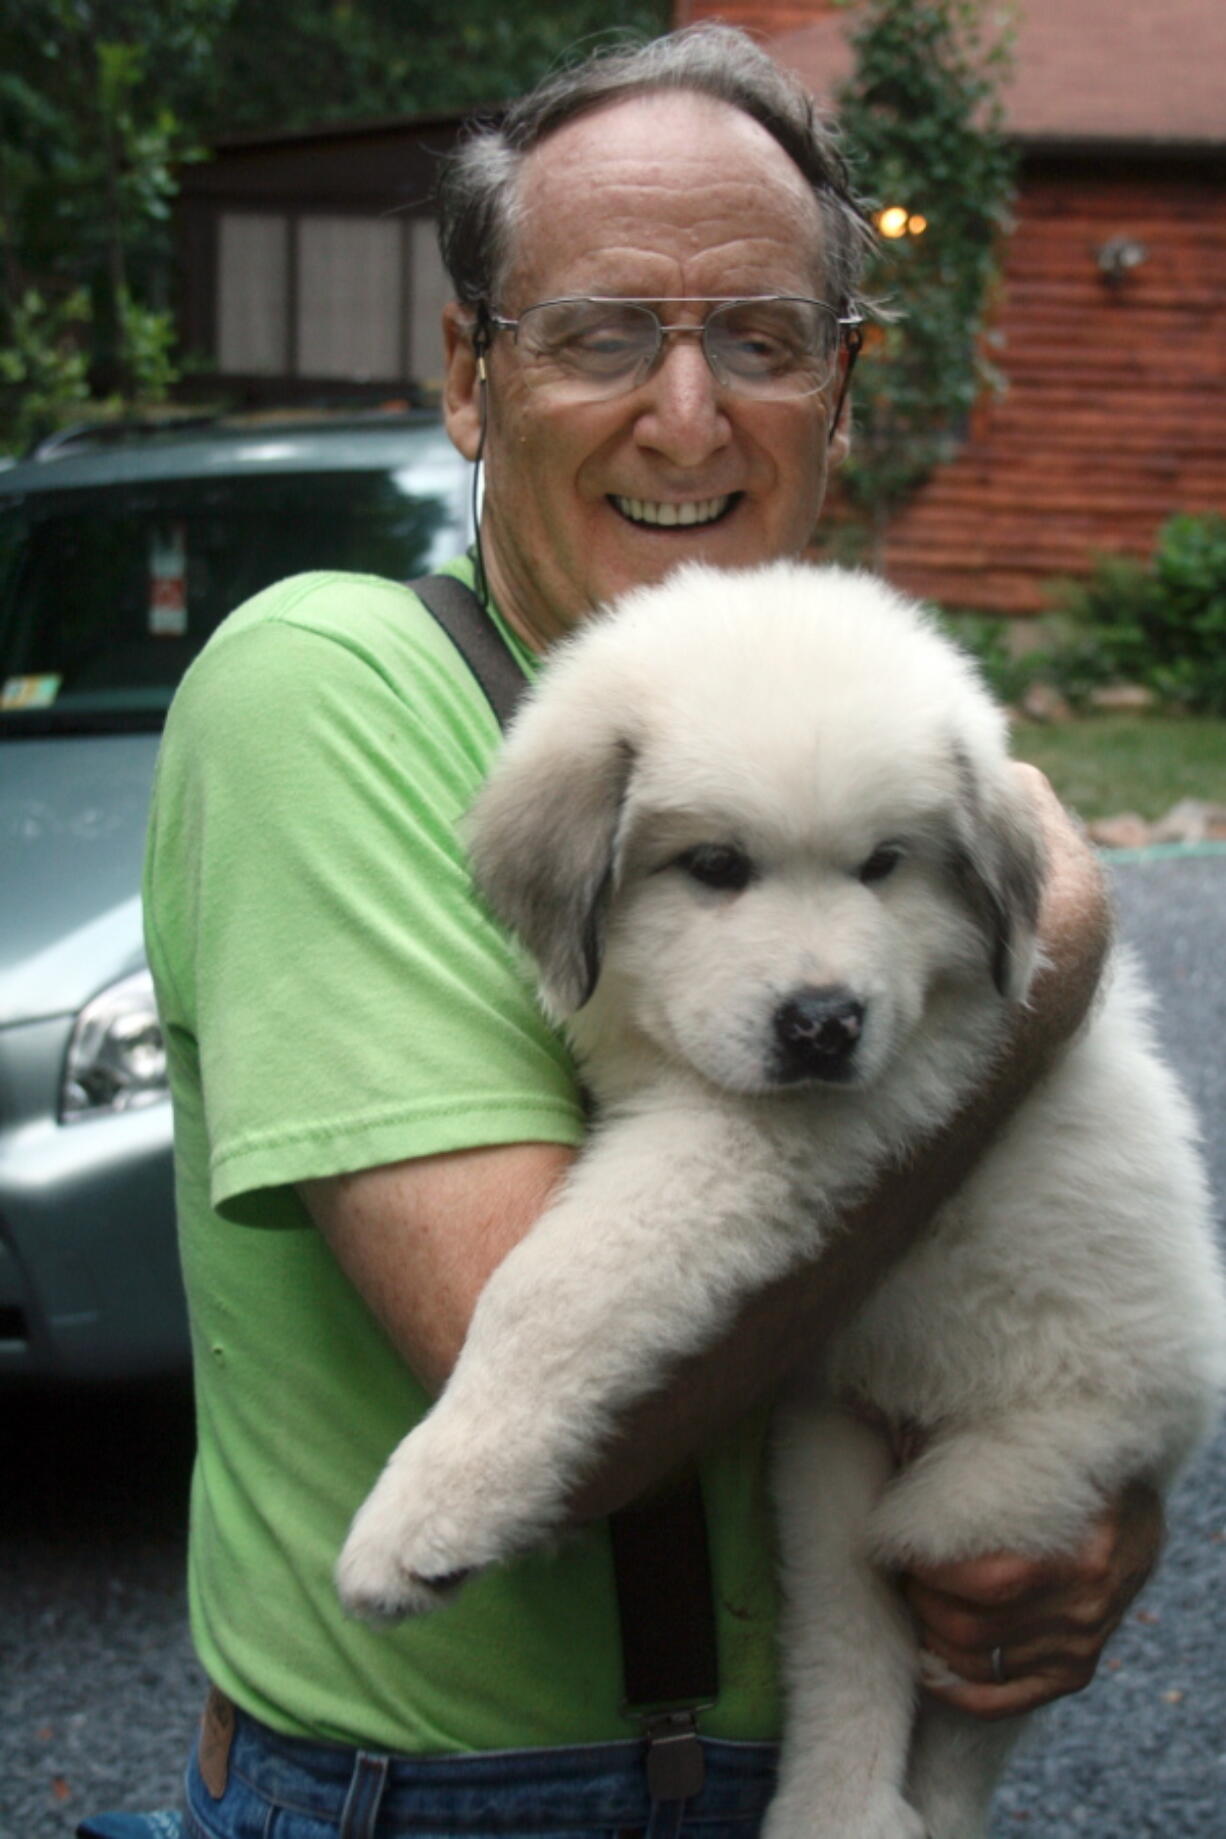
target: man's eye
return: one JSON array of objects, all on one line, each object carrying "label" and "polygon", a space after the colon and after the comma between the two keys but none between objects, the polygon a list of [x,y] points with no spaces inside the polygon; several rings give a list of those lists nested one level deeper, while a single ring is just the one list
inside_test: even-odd
[{"label": "man's eye", "polygon": [[746,333],[737,340],[738,348],[747,355],[772,366],[794,363],[805,354],[795,341],[766,330],[759,330],[752,333]]},{"label": "man's eye", "polygon": [[903,858],[904,852],[901,845],[890,843],[878,847],[861,865],[858,871],[858,877],[864,884],[871,884],[882,881],[891,874]]},{"label": "man's eye", "polygon": [[642,361],[641,347],[633,342],[615,335],[592,335],[579,340],[572,340],[558,350],[556,356],[558,362],[588,375],[598,376],[603,375],[620,376],[631,370]]},{"label": "man's eye", "polygon": [[613,374],[630,365],[640,362],[645,350],[651,349],[653,329],[651,321],[622,314],[606,314],[600,317],[587,316],[560,323],[552,329],[552,341],[546,352],[557,361],[575,366],[589,372],[606,370]]},{"label": "man's eye", "polygon": [[732,845],[704,844],[688,849],[675,859],[675,865],[701,884],[712,889],[737,891],[746,887],[753,877],[753,866],[749,857],[741,850]]},{"label": "man's eye", "polygon": [[798,329],[787,315],[760,311],[734,313],[715,326],[727,362],[734,370],[748,373],[774,373],[794,368],[812,355]]},{"label": "man's eye", "polygon": [[642,342],[632,334],[613,326],[598,326],[571,335],[561,348],[568,352],[594,356],[619,355],[636,348]]}]

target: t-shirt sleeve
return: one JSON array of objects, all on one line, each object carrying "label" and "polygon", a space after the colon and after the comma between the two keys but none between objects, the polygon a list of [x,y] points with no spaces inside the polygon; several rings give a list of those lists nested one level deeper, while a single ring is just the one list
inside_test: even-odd
[{"label": "t-shirt sleeve", "polygon": [[197,663],[175,702],[159,767],[147,881],[147,930],[170,1023],[188,1031],[199,1057],[213,1206],[242,1220],[245,1196],[274,1186],[448,1150],[529,1140],[579,1143],[583,1118],[568,1055],[538,1009],[527,964],[476,900],[458,830],[498,742],[495,720],[432,622],[403,620],[408,596],[399,595],[391,643],[373,644],[326,620],[266,619],[224,632]]}]

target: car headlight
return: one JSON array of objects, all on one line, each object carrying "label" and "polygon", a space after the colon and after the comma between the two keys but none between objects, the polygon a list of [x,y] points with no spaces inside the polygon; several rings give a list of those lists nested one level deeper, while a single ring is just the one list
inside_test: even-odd
[{"label": "car headlight", "polygon": [[166,1052],[155,1003],[151,974],[145,969],[116,982],[87,1003],[77,1016],[66,1059],[60,1101],[60,1118],[66,1122],[139,1108],[168,1096]]}]

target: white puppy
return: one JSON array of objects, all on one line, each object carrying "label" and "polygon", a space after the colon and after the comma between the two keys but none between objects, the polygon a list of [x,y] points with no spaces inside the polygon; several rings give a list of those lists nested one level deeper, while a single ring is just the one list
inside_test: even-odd
[{"label": "white puppy", "polygon": [[[818,1255],[835,1222],[883,1166],[953,1115],[980,1082],[1033,971],[1041,861],[1032,812],[1006,759],[1004,722],[969,663],[911,606],[865,575],[783,565],[735,575],[690,567],[596,619],[560,651],[514,729],[477,808],[471,841],[478,885],[538,961],[544,1002],[571,1034],[600,1119],[562,1194],[486,1286],[454,1375],[431,1415],[395,1452],[350,1532],[337,1573],[346,1606],[376,1618],[429,1610],[468,1572],[534,1546],[558,1527],[573,1485],[627,1407],[659,1384],[678,1358],[715,1340],[748,1293]],[[1192,1114],[1155,1050],[1133,966],[1118,953],[1096,1012],[929,1232],[832,1346],[815,1348],[808,1384],[780,1415],[778,1494],[785,1565],[788,1726],[770,1839],[968,1839],[983,1832],[991,1790],[1017,1730],[920,1707],[916,1643],[888,1570],[1007,1548],[1036,1555],[1075,1548],[1097,1510],[1135,1477],[1163,1487],[1209,1425],[1226,1373],[1226,1309]],[[918,1454],[897,1467],[888,1427],[919,1427]]]}]

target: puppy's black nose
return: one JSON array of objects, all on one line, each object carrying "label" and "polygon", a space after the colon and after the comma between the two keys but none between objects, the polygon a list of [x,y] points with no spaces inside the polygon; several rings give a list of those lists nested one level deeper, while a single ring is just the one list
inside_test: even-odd
[{"label": "puppy's black nose", "polygon": [[816,1077],[833,1081],[850,1077],[851,1063],[863,1030],[865,1007],[843,986],[800,988],[777,1008],[774,1023],[778,1052],[779,1075],[784,1082]]}]

